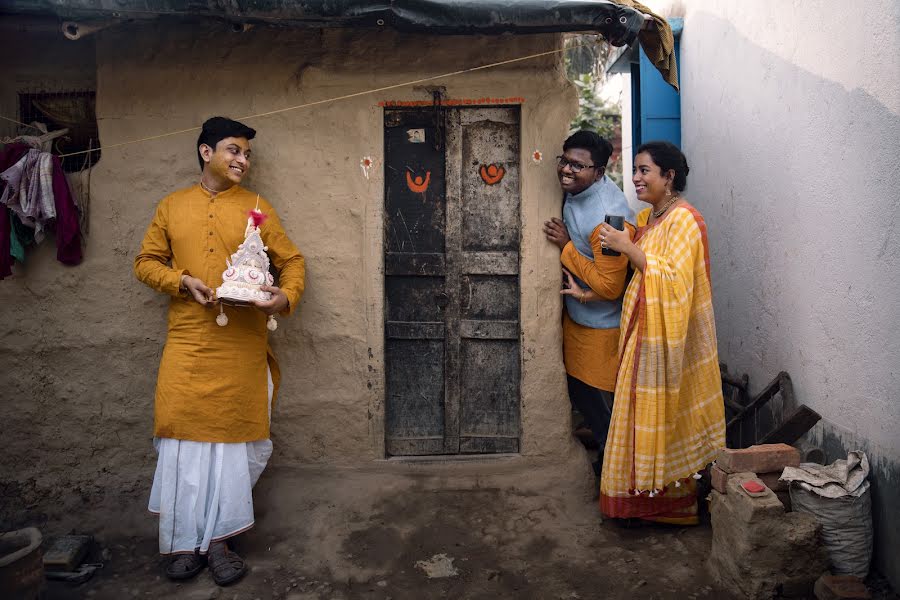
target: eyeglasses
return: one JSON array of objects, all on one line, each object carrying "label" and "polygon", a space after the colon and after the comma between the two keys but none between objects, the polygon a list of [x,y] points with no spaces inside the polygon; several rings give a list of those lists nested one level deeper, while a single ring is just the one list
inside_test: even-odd
[{"label": "eyeglasses", "polygon": [[568,165],[570,169],[573,173],[578,173],[586,168],[596,168],[596,165],[586,165],[576,162],[570,161],[563,156],[557,156],[558,166],[560,168],[564,168]]}]

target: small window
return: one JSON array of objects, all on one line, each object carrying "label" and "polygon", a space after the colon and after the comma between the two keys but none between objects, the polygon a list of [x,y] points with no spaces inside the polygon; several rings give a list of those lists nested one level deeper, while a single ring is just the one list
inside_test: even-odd
[{"label": "small window", "polygon": [[[99,138],[95,107],[95,91],[71,91],[67,92],[37,93],[19,93],[20,122],[31,124],[36,121],[45,124],[48,132],[68,128],[67,134],[53,140],[52,154],[59,155],[85,151],[99,148]],[[100,150],[61,158],[64,172],[77,172],[91,167],[99,161]]]}]

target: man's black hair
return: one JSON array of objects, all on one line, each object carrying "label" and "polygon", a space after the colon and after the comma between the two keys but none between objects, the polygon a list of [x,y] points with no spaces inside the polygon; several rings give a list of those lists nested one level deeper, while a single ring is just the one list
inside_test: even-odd
[{"label": "man's black hair", "polygon": [[256,134],[255,130],[237,121],[223,117],[213,117],[204,122],[202,129],[197,141],[197,149],[199,164],[202,172],[205,163],[198,147],[205,144],[215,149],[218,142],[229,137],[242,137],[252,141]]},{"label": "man's black hair", "polygon": [[566,139],[563,145],[563,152],[573,148],[585,149],[589,151],[594,163],[598,168],[605,168],[613,151],[611,143],[593,131],[589,130],[579,130]]}]

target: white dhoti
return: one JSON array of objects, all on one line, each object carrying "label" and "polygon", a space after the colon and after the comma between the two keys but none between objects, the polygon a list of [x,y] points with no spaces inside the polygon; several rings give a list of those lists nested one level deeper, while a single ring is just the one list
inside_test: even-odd
[{"label": "white dhoti", "polygon": [[[149,511],[159,515],[159,546],[161,554],[207,552],[211,542],[234,536],[252,527],[254,523],[252,489],[264,469],[272,453],[273,445],[270,439],[240,443],[224,443],[200,442],[167,438],[154,438],[154,445],[158,453],[158,460],[150,495]],[[273,388],[271,373],[267,371],[267,377],[270,419]]]}]

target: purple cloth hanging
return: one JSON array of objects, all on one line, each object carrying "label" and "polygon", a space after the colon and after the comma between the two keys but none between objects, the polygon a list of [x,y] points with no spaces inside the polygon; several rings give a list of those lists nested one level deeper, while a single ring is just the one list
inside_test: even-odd
[{"label": "purple cloth hanging", "polygon": [[52,158],[52,185],[56,215],[56,231],[57,259],[65,265],[77,265],[83,260],[78,211],[59,158],[55,154]]}]

